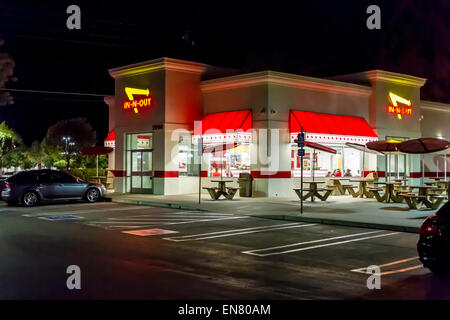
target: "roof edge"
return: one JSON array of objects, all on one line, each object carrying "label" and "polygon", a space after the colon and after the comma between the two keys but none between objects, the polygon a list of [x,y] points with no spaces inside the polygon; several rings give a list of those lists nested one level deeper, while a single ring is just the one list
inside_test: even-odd
[{"label": "roof edge", "polygon": [[345,82],[304,76],[268,70],[267,71],[263,71],[213,79],[200,82],[202,91],[206,92],[229,89],[264,84],[274,84],[308,89],[313,90],[333,92],[345,94],[354,94],[358,95],[369,96],[371,92],[371,88],[366,86]]}]

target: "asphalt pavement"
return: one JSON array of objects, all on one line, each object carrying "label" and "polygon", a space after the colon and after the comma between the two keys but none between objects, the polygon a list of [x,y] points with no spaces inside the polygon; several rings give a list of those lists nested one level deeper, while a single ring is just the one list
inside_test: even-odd
[{"label": "asphalt pavement", "polygon": [[[446,299],[450,298],[450,278],[436,276],[421,266],[416,250],[417,234],[375,229],[335,226],[311,223],[273,220],[220,212],[191,211],[103,202],[97,204],[77,203],[47,205],[34,208],[12,207],[0,203],[0,299]],[[69,290],[66,285],[68,276],[67,268],[72,265],[79,266],[81,271],[81,289]],[[367,289],[367,266],[380,266],[381,278],[381,289]]]}]

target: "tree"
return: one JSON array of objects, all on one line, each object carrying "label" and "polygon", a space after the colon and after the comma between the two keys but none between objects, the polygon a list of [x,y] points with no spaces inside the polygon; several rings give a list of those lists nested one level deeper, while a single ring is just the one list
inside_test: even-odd
[{"label": "tree", "polygon": [[6,122],[2,122],[1,124],[0,122],[0,171],[3,166],[2,163],[4,156],[12,150],[21,145],[22,144],[22,140],[18,134],[12,129],[7,126]]},{"label": "tree", "polygon": [[17,168],[19,167],[23,169],[28,169],[33,168],[35,164],[33,162],[29,157],[28,150],[24,147],[22,146],[11,150],[2,157],[3,165],[4,167],[9,168]]},{"label": "tree", "polygon": [[[0,53],[0,89],[3,89],[5,85],[8,81],[16,81],[16,77],[13,77],[13,72],[15,64],[13,60],[9,56],[8,54],[4,53]],[[11,104],[14,102],[12,98],[9,93],[10,92],[4,91],[0,91],[0,106],[5,106],[3,105]],[[0,47],[5,41],[0,39]]]},{"label": "tree", "polygon": [[39,170],[42,169],[42,165],[46,156],[45,152],[44,152],[42,144],[38,141],[34,141],[29,149],[28,149],[27,153],[28,157],[33,164],[33,165],[37,165]]},{"label": "tree", "polygon": [[78,154],[81,148],[85,146],[90,146],[96,144],[96,134],[91,125],[87,122],[85,118],[77,118],[73,119],[60,121],[48,129],[45,139],[45,142],[49,147],[58,148],[63,151],[66,157],[67,168],[69,171],[70,158],[74,155]]}]

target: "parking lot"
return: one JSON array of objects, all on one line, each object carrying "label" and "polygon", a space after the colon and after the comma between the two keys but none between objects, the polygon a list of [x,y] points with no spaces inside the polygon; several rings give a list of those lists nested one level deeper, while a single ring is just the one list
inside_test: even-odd
[{"label": "parking lot", "polygon": [[[136,298],[255,299],[361,299],[450,298],[450,279],[435,276],[421,266],[416,250],[417,234],[359,228],[264,219],[218,212],[188,211],[102,202],[95,204],[76,203],[51,205],[29,208],[1,206],[0,254],[2,258],[0,269],[0,297],[41,297],[84,298],[89,297],[112,298]],[[53,275],[67,263],[79,264],[86,277],[84,288],[77,293],[64,291],[63,283],[53,283],[64,279],[64,273]],[[367,277],[366,268],[373,265],[381,267],[381,290],[369,290],[366,285]],[[33,287],[24,287],[25,278],[33,282]],[[38,276],[38,270],[43,268],[51,273]]]}]

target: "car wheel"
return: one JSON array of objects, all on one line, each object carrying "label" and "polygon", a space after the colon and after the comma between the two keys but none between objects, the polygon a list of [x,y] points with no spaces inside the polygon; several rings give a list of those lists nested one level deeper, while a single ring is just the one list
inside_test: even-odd
[{"label": "car wheel", "polygon": [[98,201],[100,197],[100,193],[98,189],[96,188],[89,188],[86,193],[86,200],[91,203],[94,203]]},{"label": "car wheel", "polygon": [[39,197],[36,192],[32,191],[28,191],[23,195],[22,202],[26,207],[31,207],[37,205],[39,202]]}]

